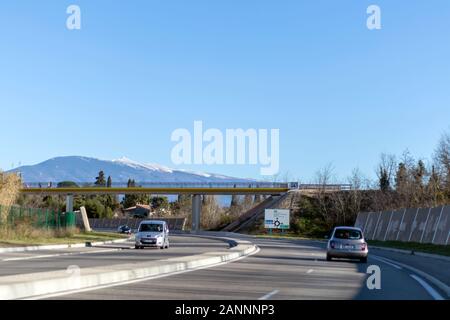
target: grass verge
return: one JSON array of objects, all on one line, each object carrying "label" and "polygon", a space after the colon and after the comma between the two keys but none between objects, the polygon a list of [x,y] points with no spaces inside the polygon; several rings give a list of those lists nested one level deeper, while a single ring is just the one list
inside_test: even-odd
[{"label": "grass verge", "polygon": [[47,233],[40,233],[36,235],[32,236],[20,236],[10,237],[6,238],[0,237],[0,247],[11,247],[22,246],[41,245],[64,244],[72,244],[90,242],[96,242],[116,240],[123,239],[127,238],[127,236],[119,234],[103,232],[70,232],[59,234],[55,234],[52,232]]},{"label": "grass verge", "polygon": [[442,245],[427,244],[411,242],[387,241],[383,241],[369,240],[368,243],[369,245],[383,247],[393,248],[412,251],[419,252],[449,256],[450,256],[450,246]]}]

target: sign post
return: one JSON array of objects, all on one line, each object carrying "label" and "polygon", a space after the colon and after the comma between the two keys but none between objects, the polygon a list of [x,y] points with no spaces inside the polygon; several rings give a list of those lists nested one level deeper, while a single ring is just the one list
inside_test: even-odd
[{"label": "sign post", "polygon": [[281,230],[282,233],[290,228],[290,210],[280,209],[266,209],[265,212],[265,228],[270,230],[269,231],[269,235],[270,234],[272,233],[272,229],[276,229]]}]

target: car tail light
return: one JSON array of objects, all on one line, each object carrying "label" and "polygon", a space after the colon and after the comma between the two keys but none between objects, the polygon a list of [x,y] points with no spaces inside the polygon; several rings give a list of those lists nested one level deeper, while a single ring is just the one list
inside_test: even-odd
[{"label": "car tail light", "polygon": [[333,249],[335,249],[336,245],[337,244],[333,241],[330,242],[330,247]]},{"label": "car tail light", "polygon": [[367,244],[365,243],[364,242],[361,246],[361,251],[365,251],[367,247]]}]

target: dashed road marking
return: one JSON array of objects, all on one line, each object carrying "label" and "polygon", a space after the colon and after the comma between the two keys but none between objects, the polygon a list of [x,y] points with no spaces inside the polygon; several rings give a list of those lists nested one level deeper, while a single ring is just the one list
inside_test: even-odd
[{"label": "dashed road marking", "polygon": [[403,268],[391,262],[385,260],[385,259],[378,257],[376,257],[372,256],[372,259],[380,261],[393,267],[399,270],[402,270]]},{"label": "dashed road marking", "polygon": [[445,300],[439,293],[426,282],[424,280],[417,276],[413,274],[410,274],[410,276],[418,282],[433,298],[435,300]]},{"label": "dashed road marking", "polygon": [[279,290],[275,290],[271,292],[258,299],[259,300],[268,300],[275,295],[279,293]]}]

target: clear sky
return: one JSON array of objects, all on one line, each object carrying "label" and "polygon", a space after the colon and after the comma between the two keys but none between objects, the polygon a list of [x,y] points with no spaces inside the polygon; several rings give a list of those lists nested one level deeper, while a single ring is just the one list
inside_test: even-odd
[{"label": "clear sky", "polygon": [[[355,1],[171,0],[115,1],[93,0],[49,1],[19,0],[0,3],[0,167],[6,170],[19,164],[34,164],[55,156],[78,155],[109,159],[125,156],[138,161],[158,163],[171,166],[171,132],[178,128],[192,129],[194,120],[202,120],[206,128],[280,129],[280,172],[305,181],[312,179],[316,170],[332,162],[338,176],[344,179],[355,166],[372,176],[380,153],[400,153],[407,148],[417,157],[429,158],[441,133],[450,128],[450,4],[449,0],[423,1]],[[207,171],[243,177],[258,177],[260,166],[181,166],[181,168]],[[69,31],[66,27],[66,9],[72,3],[81,7],[82,30]],[[382,12],[382,29],[370,31],[366,26],[366,9],[371,4],[380,5]]]}]

